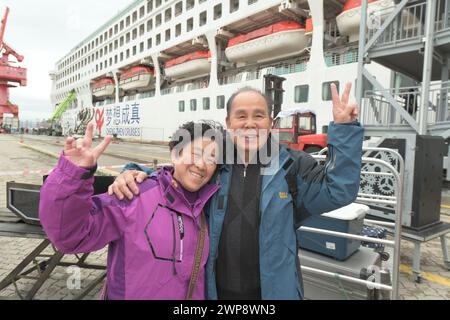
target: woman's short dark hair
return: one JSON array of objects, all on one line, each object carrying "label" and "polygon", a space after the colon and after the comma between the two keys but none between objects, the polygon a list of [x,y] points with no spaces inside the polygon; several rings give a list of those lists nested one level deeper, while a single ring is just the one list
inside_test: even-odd
[{"label": "woman's short dark hair", "polygon": [[222,146],[224,137],[224,131],[223,126],[219,123],[214,121],[206,120],[202,120],[198,122],[189,121],[185,123],[178,128],[174,133],[171,138],[169,144],[170,152],[176,148],[179,150],[185,146],[198,138],[205,137],[211,138],[211,140],[218,142],[219,146]]}]

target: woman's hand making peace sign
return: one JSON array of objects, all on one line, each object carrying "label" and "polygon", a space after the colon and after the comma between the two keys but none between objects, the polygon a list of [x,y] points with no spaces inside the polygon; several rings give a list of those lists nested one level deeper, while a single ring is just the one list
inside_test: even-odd
[{"label": "woman's hand making peace sign", "polygon": [[84,138],[80,138],[75,141],[73,137],[68,137],[65,144],[64,149],[64,154],[67,159],[76,165],[80,167],[91,167],[96,165],[98,159],[107,147],[111,141],[112,137],[107,135],[104,140],[100,144],[94,148],[92,145],[93,133],[93,123],[89,123]]}]

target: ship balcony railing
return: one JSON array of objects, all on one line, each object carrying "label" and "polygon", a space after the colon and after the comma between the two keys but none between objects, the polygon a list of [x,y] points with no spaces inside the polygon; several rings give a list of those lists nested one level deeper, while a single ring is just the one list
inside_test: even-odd
[{"label": "ship balcony railing", "polygon": [[[391,128],[397,127],[398,129],[414,131],[418,133],[418,129],[421,121],[419,116],[422,100],[421,87],[407,87],[401,88],[372,91],[366,91],[363,101],[361,111],[361,122],[366,126],[371,126]],[[450,129],[450,81],[432,84],[431,86],[428,98],[427,123],[429,130],[433,130],[433,128],[439,128],[439,130]],[[396,101],[396,106],[386,99],[386,95],[390,95]],[[402,114],[397,108],[402,108],[410,117],[406,118]]]},{"label": "ship balcony railing", "polygon": [[[426,33],[426,16],[427,2],[425,2],[408,5],[401,11],[397,15],[393,20],[386,28],[374,44],[374,48],[385,46],[391,46],[407,42],[409,43],[414,42],[421,43]],[[450,31],[450,4],[448,0],[437,0],[436,9],[435,24],[434,28],[437,37],[440,33],[444,31]],[[368,39],[371,39],[378,30],[377,26],[368,29]],[[389,15],[385,10],[391,11],[393,9],[388,8],[375,13],[381,17],[385,17]]]},{"label": "ship balcony railing", "polygon": [[330,50],[332,51],[327,51],[324,53],[324,57],[326,65],[329,67],[347,64],[352,63],[357,63],[358,61],[358,48],[356,47],[350,47],[352,48],[348,48],[344,51],[338,49]]},{"label": "ship balcony railing", "polygon": [[279,76],[293,73],[304,72],[307,68],[307,64],[309,59],[303,58],[290,62],[280,63],[274,64],[267,66],[262,66],[256,69],[245,70],[237,73],[227,74],[223,74],[219,79],[219,85],[225,85],[235,83],[239,83],[243,81],[249,81],[261,79],[265,74],[271,74]]}]

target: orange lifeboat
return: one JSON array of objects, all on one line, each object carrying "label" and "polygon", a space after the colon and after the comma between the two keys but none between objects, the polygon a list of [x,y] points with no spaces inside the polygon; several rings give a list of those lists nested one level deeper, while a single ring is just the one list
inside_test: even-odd
[{"label": "orange lifeboat", "polygon": [[119,82],[120,88],[126,91],[131,90],[136,90],[148,88],[153,84],[154,76],[154,69],[150,67],[146,66],[133,66],[123,71],[120,75]]},{"label": "orange lifeboat", "polygon": [[113,78],[111,77],[105,77],[94,81],[91,85],[92,95],[96,97],[97,98],[101,98],[111,96],[113,96],[115,91],[115,82]]},{"label": "orange lifeboat", "polygon": [[313,32],[313,21],[312,17],[308,17],[306,20],[305,27],[305,34],[307,35],[311,35]]},{"label": "orange lifeboat", "polygon": [[210,74],[211,65],[210,61],[211,53],[210,51],[195,51],[197,52],[190,53],[174,59],[168,60],[165,64],[165,72],[166,76],[175,79],[188,78],[192,78],[204,76]]},{"label": "orange lifeboat", "polygon": [[238,63],[257,62],[277,59],[294,55],[299,53],[308,45],[308,38],[305,34],[305,26],[293,21],[286,21],[274,24],[236,37],[229,40],[225,53],[229,61]]},{"label": "orange lifeboat", "polygon": [[[336,20],[340,33],[343,35],[349,36],[351,42],[358,40],[359,36],[359,32],[361,16],[361,12],[362,0],[347,0],[343,7],[342,13],[337,16]],[[394,0],[368,0],[368,15],[373,14],[378,15],[380,23],[395,9],[395,4]]]}]

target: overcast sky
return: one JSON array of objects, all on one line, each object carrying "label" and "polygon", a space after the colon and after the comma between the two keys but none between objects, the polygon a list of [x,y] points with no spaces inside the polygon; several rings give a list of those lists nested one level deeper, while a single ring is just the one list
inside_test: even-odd
[{"label": "overcast sky", "polygon": [[134,0],[79,0],[75,1],[63,0],[0,0],[0,15],[2,20],[6,6],[10,6],[10,13],[8,19],[4,41],[20,54],[25,56],[24,61],[19,65],[28,69],[28,86],[10,89],[10,100],[14,103],[19,105],[19,117],[23,120],[32,120],[46,118],[50,116],[52,112],[50,97],[51,82],[49,76],[49,71],[55,69],[55,63],[86,37],[128,5]]}]

